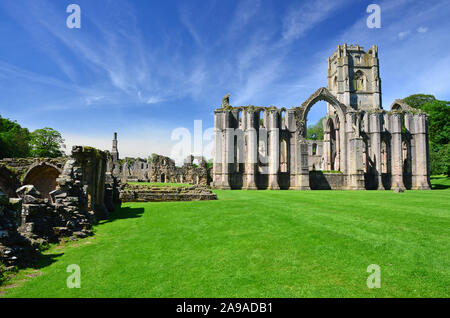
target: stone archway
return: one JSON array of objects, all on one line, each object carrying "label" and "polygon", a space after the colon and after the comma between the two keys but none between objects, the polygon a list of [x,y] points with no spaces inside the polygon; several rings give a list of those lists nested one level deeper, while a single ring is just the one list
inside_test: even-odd
[{"label": "stone archway", "polygon": [[395,111],[410,112],[414,110],[414,109],[402,100],[398,99],[392,103],[390,109],[392,110],[390,111]]},{"label": "stone archway", "polygon": [[61,173],[60,169],[52,165],[46,163],[42,163],[33,166],[28,170],[24,177],[23,182],[24,185],[34,185],[37,190],[42,194],[42,197],[50,199],[50,192],[56,189],[56,180]]},{"label": "stone archway", "polygon": [[[298,117],[298,121],[304,125],[306,124],[307,116],[311,108],[319,101],[324,101],[332,105],[335,109],[341,123],[345,123],[345,115],[347,108],[343,103],[339,102],[335,96],[326,88],[322,87],[312,94],[301,106],[296,108],[297,113]],[[306,137],[306,128],[304,131]]]},{"label": "stone archway", "polygon": [[297,128],[301,137],[306,138],[307,132],[307,117],[310,110],[317,102],[324,101],[333,106],[336,113],[336,123],[333,122],[334,126],[334,130],[339,122],[340,129],[337,130],[336,143],[335,147],[340,150],[338,150],[339,155],[337,155],[339,162],[334,162],[333,165],[337,167],[338,165],[340,171],[345,173],[347,168],[346,163],[346,155],[345,130],[341,127],[345,127],[347,107],[342,103],[326,88],[322,87],[312,94],[301,106],[296,108],[296,118]]}]

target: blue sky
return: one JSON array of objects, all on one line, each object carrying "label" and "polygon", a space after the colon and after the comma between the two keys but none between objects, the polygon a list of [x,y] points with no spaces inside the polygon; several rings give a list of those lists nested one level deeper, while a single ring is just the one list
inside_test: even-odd
[{"label": "blue sky", "polygon": [[[450,5],[448,1],[381,1],[343,0],[339,1],[203,0],[128,1],[122,0],[52,0],[0,0],[0,115],[17,121],[32,130],[48,126],[61,131],[69,148],[74,144],[86,144],[110,150],[113,131],[119,132],[119,149],[122,156],[145,156],[154,152],[169,155],[176,141],[171,141],[171,132],[179,126],[193,131],[194,120],[202,120],[204,130],[213,126],[213,110],[218,107],[224,94],[230,93],[232,105],[272,105],[288,107],[299,105],[318,88],[326,85],[327,59],[340,43],[359,44],[367,49],[373,44],[378,45],[383,94],[383,107],[387,109],[395,98],[402,98],[414,93],[430,93],[441,99],[450,100]],[[71,2],[81,6],[81,29],[66,28],[66,8]],[[371,2],[381,6],[381,29],[368,29],[366,8]],[[309,123],[317,121],[324,113],[324,105],[317,105],[309,114]]]}]

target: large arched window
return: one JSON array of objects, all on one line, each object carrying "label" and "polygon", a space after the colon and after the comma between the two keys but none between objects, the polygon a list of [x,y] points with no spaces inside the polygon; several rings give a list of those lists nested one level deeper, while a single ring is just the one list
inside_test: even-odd
[{"label": "large arched window", "polygon": [[355,73],[354,78],[354,89],[358,91],[359,90],[364,90],[365,88],[365,77],[363,72],[359,70]]}]

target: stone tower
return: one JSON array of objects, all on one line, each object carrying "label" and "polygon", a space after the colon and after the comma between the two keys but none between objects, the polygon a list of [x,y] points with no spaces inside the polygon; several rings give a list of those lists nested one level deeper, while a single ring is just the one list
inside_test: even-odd
[{"label": "stone tower", "polygon": [[115,132],[114,135],[114,137],[112,145],[112,149],[111,153],[112,159],[114,163],[118,161],[119,159],[119,154],[117,144],[117,132]]},{"label": "stone tower", "polygon": [[337,50],[328,59],[328,89],[340,102],[357,110],[368,110],[381,109],[381,82],[379,72],[378,47],[374,45],[366,52],[358,45],[350,45],[344,44],[337,46]]}]

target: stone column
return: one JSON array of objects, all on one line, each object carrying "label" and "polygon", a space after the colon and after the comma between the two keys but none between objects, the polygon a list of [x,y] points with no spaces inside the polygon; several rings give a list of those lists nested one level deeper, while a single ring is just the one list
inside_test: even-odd
[{"label": "stone column", "polygon": [[245,133],[247,141],[246,148],[245,181],[244,188],[249,190],[253,190],[257,189],[256,182],[256,173],[258,158],[258,149],[257,132],[257,128],[259,128],[259,123],[256,117],[256,112],[252,110],[247,110],[246,118],[247,124]]},{"label": "stone column", "polygon": [[278,112],[275,108],[268,111],[268,123],[269,159],[269,183],[268,187],[272,190],[279,189],[278,178],[280,151],[279,125]]},{"label": "stone column", "polygon": [[322,156],[324,160],[324,165],[323,169],[326,170],[331,170],[331,149],[330,132],[330,128],[328,125],[327,121],[325,121],[324,126],[324,131],[323,150],[323,154]]},{"label": "stone column", "polygon": [[382,183],[381,162],[382,162],[381,153],[381,128],[380,113],[371,113],[369,118],[370,124],[369,122],[370,129],[371,149],[371,158],[374,165],[375,170],[373,174],[375,185],[378,190],[384,190],[384,187]]},{"label": "stone column", "polygon": [[295,185],[294,189],[301,190],[310,190],[309,178],[308,145],[305,139],[301,138],[297,135],[296,138],[297,140],[295,150],[296,161],[295,170]]},{"label": "stone column", "polygon": [[347,151],[347,165],[348,169],[347,174],[347,188],[354,190],[361,190],[365,188],[364,176],[363,163],[363,151],[364,143],[362,137],[360,137],[359,132],[360,127],[358,126],[358,122],[356,116],[359,116],[353,112],[351,113],[347,113],[346,125]]},{"label": "stone column", "polygon": [[231,189],[230,182],[230,170],[233,166],[234,156],[234,139],[233,128],[224,128],[224,144],[222,158],[222,180],[221,189]]},{"label": "stone column", "polygon": [[415,165],[415,170],[416,174],[415,178],[415,182],[412,187],[415,189],[427,190],[431,189],[429,177],[430,177],[429,167],[428,148],[428,140],[427,136],[428,132],[428,119],[426,114],[422,113],[414,115],[415,129],[414,140],[415,138],[415,160],[412,161]]},{"label": "stone column", "polygon": [[224,145],[223,144],[223,132],[222,130],[223,126],[222,116],[223,112],[215,111],[214,118],[214,146],[213,169],[213,187],[220,188],[222,183],[222,172],[223,168],[222,165],[223,153],[222,153]]},{"label": "stone column", "polygon": [[395,113],[390,116],[391,147],[392,165],[392,177],[391,188],[395,190],[398,189],[404,189],[403,176],[403,160],[402,137],[402,125],[401,121],[402,119],[401,114]]}]

